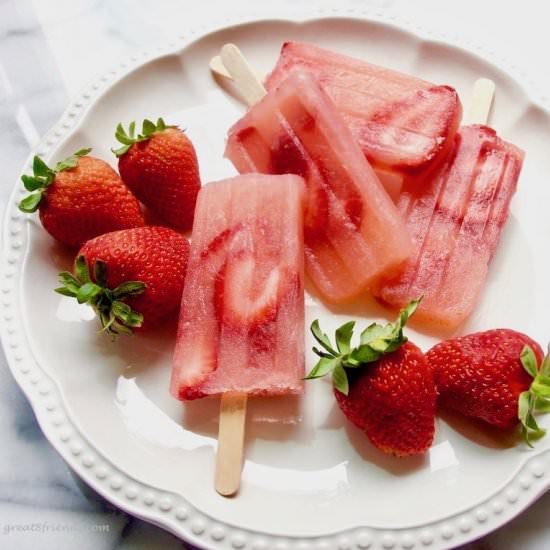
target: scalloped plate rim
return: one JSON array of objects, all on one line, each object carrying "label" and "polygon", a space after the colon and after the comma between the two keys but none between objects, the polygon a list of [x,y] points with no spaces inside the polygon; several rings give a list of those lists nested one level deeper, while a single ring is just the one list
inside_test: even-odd
[{"label": "scalloped plate rim", "polygon": [[[422,27],[413,27],[396,17],[388,19],[380,14],[364,10],[333,10],[305,10],[299,13],[274,16],[244,14],[211,23],[158,47],[151,53],[151,48],[141,54],[130,55],[114,69],[106,71],[91,81],[69,105],[58,121],[45,135],[27,158],[21,173],[25,171],[36,151],[47,155],[49,148],[58,147],[77,129],[93,105],[113,86],[146,64],[168,55],[176,55],[200,38],[229,26],[235,27],[255,22],[290,21],[298,24],[333,18],[370,21],[404,32],[419,41],[443,43],[492,64],[506,75],[512,77],[531,103],[550,113],[547,100],[535,96],[532,91],[532,81],[528,84],[513,77],[514,68],[505,66],[502,60],[491,59],[491,54],[481,55],[445,36],[432,32],[427,37]],[[75,473],[108,501],[130,514],[155,524],[196,545],[207,548],[219,548],[221,544],[229,546],[228,536],[224,534],[219,544],[203,536],[205,528],[196,533],[178,514],[183,515],[181,508],[175,510],[174,517],[167,518],[164,510],[140,503],[112,489],[78,459],[83,453],[74,454],[63,442],[55,426],[48,422],[49,412],[42,406],[36,384],[27,377],[32,367],[23,372],[25,354],[18,351],[17,331],[10,332],[5,326],[16,316],[4,313],[4,321],[1,326],[1,337],[8,365],[16,381],[29,400],[43,433]],[[15,200],[18,195],[18,184],[16,184],[5,206],[2,236],[4,254],[0,266],[4,288],[11,292],[10,281],[16,279],[14,270],[11,277],[6,276],[10,271],[9,264],[22,265],[24,254],[12,254],[13,263],[8,252],[10,243],[15,250],[16,234],[10,235],[10,229],[22,216],[12,219],[16,213]],[[341,536],[346,536],[355,531],[359,539],[368,535],[383,545],[383,536],[393,533],[405,533],[437,525],[444,528],[447,521],[479,505],[475,504],[450,517],[436,520],[429,524],[393,530],[367,526],[325,535],[306,537],[290,537],[295,542],[334,539],[335,544]],[[492,522],[488,519],[462,533],[460,544],[476,539],[507,523],[540,497],[550,486],[550,481],[544,481],[531,491],[527,499],[506,514],[503,510],[499,520]],[[231,544],[236,548],[241,548],[241,538],[245,532],[272,542],[280,541],[281,537],[246,530],[227,525],[233,531]],[[525,461],[511,478],[515,479],[528,469],[529,464],[550,452],[543,451]],[[503,491],[507,484],[482,501],[487,502]],[[161,499],[176,496],[162,490]],[[40,377],[52,381],[59,393],[58,384],[47,375]],[[19,300],[21,280],[17,277],[17,295]],[[39,372],[44,375],[38,361],[32,357]],[[541,474],[533,473],[534,480],[544,477],[543,470]],[[446,547],[444,540],[439,540],[439,545],[430,547]],[[103,455],[100,451],[89,446],[96,455]],[[218,528],[221,523],[211,517]],[[80,434],[81,439],[87,440],[85,434]],[[139,481],[135,484],[147,486]],[[210,517],[201,512],[200,516]],[[111,463],[103,458],[105,464]]]}]

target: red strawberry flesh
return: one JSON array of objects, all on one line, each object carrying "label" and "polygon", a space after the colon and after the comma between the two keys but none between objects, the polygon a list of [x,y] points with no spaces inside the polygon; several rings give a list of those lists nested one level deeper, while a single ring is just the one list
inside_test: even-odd
[{"label": "red strawberry flesh", "polygon": [[432,375],[425,356],[417,346],[410,342],[406,342],[397,350],[384,356],[376,362],[357,369],[348,369],[350,388],[347,396],[335,389],[334,394],[341,409],[351,422],[366,433],[370,441],[383,452],[399,456],[407,456],[425,453],[434,439],[436,396]]},{"label": "red strawberry flesh", "polygon": [[140,281],[146,284],[146,290],[141,294],[128,298],[124,301],[133,309],[143,315],[144,319],[141,329],[153,328],[177,312],[181,298],[189,251],[189,243],[185,237],[168,228],[148,226],[146,227],[119,231],[105,234],[89,241],[81,248],[78,254],[84,256],[89,267],[89,271],[93,274],[95,264],[99,259],[106,264],[107,274],[106,287],[113,290],[124,282],[133,281]]},{"label": "red strawberry flesh", "polygon": [[139,199],[169,226],[179,230],[188,230],[192,227],[195,204],[200,185],[197,157],[193,146],[186,134],[177,128],[169,127],[161,132],[155,133],[147,140],[133,144],[126,153],[119,157],[119,169],[122,179]]},{"label": "red strawberry flesh", "polygon": [[75,248],[92,238],[113,231],[143,226],[144,222],[139,203],[114,170],[105,161],[88,156],[84,156],[78,159],[78,164],[75,168],[59,172],[52,183],[47,189],[39,209],[40,220],[47,231],[63,244]]},{"label": "red strawberry flesh", "polygon": [[426,356],[433,373],[438,393],[438,403],[441,408],[453,410],[466,416],[479,419],[499,428],[509,428],[518,424],[518,401],[520,393],[529,389],[532,379],[522,366],[520,356],[524,346],[530,346],[534,353],[538,364],[541,364],[544,354],[539,344],[526,335],[507,329],[495,329],[441,342],[429,350]]}]

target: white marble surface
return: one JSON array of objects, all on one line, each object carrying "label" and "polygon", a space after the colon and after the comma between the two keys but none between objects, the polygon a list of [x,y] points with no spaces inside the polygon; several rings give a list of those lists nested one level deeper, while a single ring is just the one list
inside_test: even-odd
[{"label": "white marble surface", "polygon": [[[213,16],[220,17],[231,12],[269,12],[269,8],[253,0],[214,1],[154,0],[0,0],[0,145],[3,173],[0,189],[0,206],[2,210],[22,164],[34,144],[59,116],[68,100],[94,75],[105,70],[118,59],[134,50],[178,34],[188,26],[200,25]],[[4,358],[0,355],[0,428],[3,438],[0,455],[0,549],[121,549],[180,548],[182,543],[160,529],[132,518],[116,510],[76,479],[40,432],[29,405],[10,375]],[[470,42],[494,50],[524,71],[527,78],[535,79],[542,90],[550,90],[550,73],[541,70],[547,63],[550,39],[547,29],[546,2],[521,3],[501,0],[464,0],[452,3],[435,0],[354,0],[324,1],[315,1],[316,6],[374,6],[378,11],[393,13],[425,27],[464,37]],[[550,547],[550,529],[546,512],[550,499],[548,494],[510,524],[485,538],[469,545],[469,549],[544,549]],[[305,0],[281,0],[293,9],[308,4]]]}]

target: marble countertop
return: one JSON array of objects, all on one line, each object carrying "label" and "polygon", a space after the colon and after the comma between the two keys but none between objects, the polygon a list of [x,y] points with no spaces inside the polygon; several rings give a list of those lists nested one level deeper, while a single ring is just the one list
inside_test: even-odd
[{"label": "marble countertop", "polygon": [[[0,147],[4,177],[0,186],[0,208],[2,212],[20,169],[31,149],[61,114],[69,99],[92,77],[132,51],[180,33],[182,28],[201,24],[214,14],[268,10],[252,0],[203,0],[199,4],[181,0],[55,0],[0,0]],[[76,478],[42,435],[29,404],[15,383],[1,353],[0,358],[0,427],[3,437],[0,459],[0,548],[19,549],[119,549],[182,548],[183,543],[160,529],[118,511]],[[529,12],[519,12],[527,5],[505,0],[468,0],[444,4],[435,0],[341,0],[337,1],[315,1],[315,6],[373,6],[379,11],[395,14],[426,27],[465,37],[469,42],[497,51],[538,83],[542,89],[550,89],[550,73],[540,74],[540,67],[546,67],[550,40],[544,15],[545,2],[530,3]],[[470,549],[498,549],[519,548],[531,550],[550,548],[550,528],[546,514],[550,501],[550,492],[507,526],[466,547]],[[295,8],[308,0],[280,0]]]}]

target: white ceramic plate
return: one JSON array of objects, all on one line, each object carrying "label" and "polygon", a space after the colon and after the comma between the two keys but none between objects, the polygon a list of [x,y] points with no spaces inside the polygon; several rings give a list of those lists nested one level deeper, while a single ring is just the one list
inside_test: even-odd
[{"label": "white ceramic plate", "polygon": [[[15,209],[21,194],[18,184],[8,208],[4,231],[5,259],[2,266],[2,335],[11,369],[30,399],[44,432],[70,465],[99,492],[120,507],[203,547],[264,548],[337,548],[448,547],[476,538],[509,520],[545,490],[550,476],[550,436],[531,450],[505,442],[456,418],[439,418],[434,446],[425,458],[397,460],[376,452],[360,432],[349,425],[333,402],[329,383],[309,383],[304,400],[264,400],[251,403],[242,489],[237,499],[223,499],[212,489],[218,402],[205,400],[183,406],[171,398],[167,390],[174,333],[168,328],[152,335],[121,339],[115,344],[97,332],[90,310],[54,293],[59,269],[67,269],[72,259],[44,233],[36,219],[28,219]],[[454,46],[425,39],[394,26],[358,18],[323,18],[301,21],[257,21],[181,39],[163,51],[136,56],[93,84],[71,105],[57,126],[46,136],[38,150],[47,160],[57,160],[83,146],[94,146],[94,154],[115,162],[110,152],[116,123],[162,115],[184,126],[197,147],[204,181],[235,173],[222,156],[225,132],[244,108],[223,91],[208,71],[208,61],[226,41],[238,42],[258,70],[267,71],[273,65],[282,41],[294,38],[309,41],[437,82],[456,86],[465,104],[473,81],[481,75],[496,80],[497,96],[491,123],[505,137],[528,151],[517,195],[481,303],[463,332],[505,326],[526,332],[542,343],[548,338],[547,329],[550,218],[545,212],[550,201],[548,140],[550,117],[508,73]],[[307,323],[318,316],[328,331],[355,314],[362,324],[387,312],[370,302],[331,312],[308,297]],[[411,330],[412,339],[426,350],[437,339]],[[310,368],[315,360],[309,353],[307,363]]]}]

